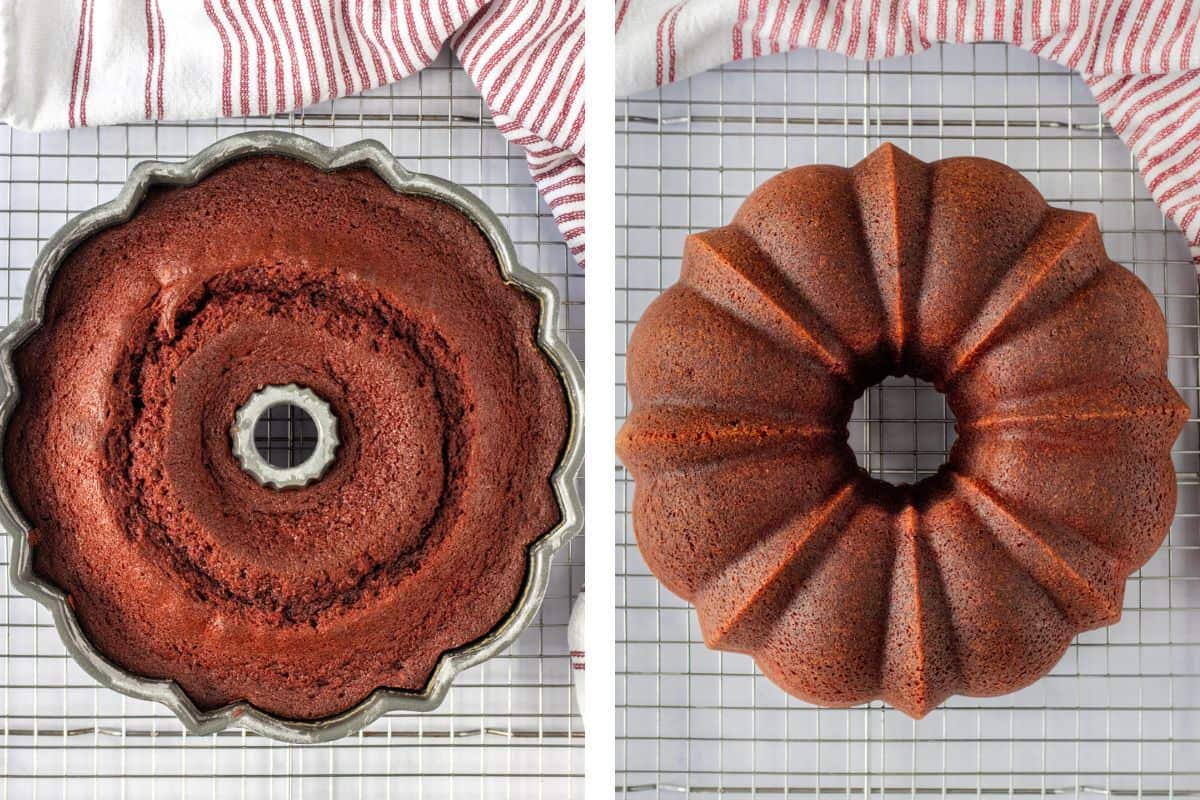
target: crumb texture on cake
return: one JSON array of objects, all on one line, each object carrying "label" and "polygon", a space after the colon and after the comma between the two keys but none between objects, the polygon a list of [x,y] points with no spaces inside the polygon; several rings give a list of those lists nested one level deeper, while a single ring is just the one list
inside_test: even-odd
[{"label": "crumb texture on cake", "polygon": [[[633,408],[617,440],[619,454],[635,479],[634,531],[647,565],[670,590],[694,604],[708,646],[751,654],[767,676],[798,698],[833,707],[881,699],[916,718],[954,694],[985,696],[1017,691],[1050,671],[1076,634],[1119,619],[1126,578],[1148,560],[1166,536],[1174,514],[1176,485],[1170,450],[1190,412],[1166,376],[1168,332],[1152,293],[1130,272],[1107,257],[1094,216],[1050,207],[1026,178],[1000,163],[975,157],[925,163],[887,144],[854,167],[810,166],[788,169],[753,191],[727,226],[688,237],[679,281],[652,303],[633,332],[628,351],[628,382]],[[855,398],[888,375],[915,375],[945,392],[960,434],[942,470],[916,485],[894,485],[872,478],[857,466],[846,428]]]},{"label": "crumb texture on cake", "polygon": [[[487,238],[464,214],[437,200],[396,193],[366,167],[327,172],[287,158],[256,155],[225,166],[190,188],[153,188],[130,221],[93,235],[63,262],[50,288],[44,323],[14,355],[22,396],[8,429],[4,465],[9,484],[33,531],[35,572],[65,590],[85,632],[104,657],[141,676],[174,679],[202,710],[242,700],[284,718],[315,719],[348,710],[378,687],[421,690],[442,653],[476,640],[496,626],[514,606],[525,580],[529,545],[561,521],[550,479],[564,448],[568,422],[564,389],[537,341],[539,307],[535,299],[505,282]],[[232,455],[230,431],[237,409],[263,385],[306,385],[332,406],[342,439],[333,464],[319,482],[281,492],[258,484]]]}]

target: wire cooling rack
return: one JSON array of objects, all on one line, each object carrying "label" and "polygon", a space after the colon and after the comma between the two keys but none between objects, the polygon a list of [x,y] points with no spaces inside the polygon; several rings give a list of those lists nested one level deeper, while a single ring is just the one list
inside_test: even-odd
[{"label": "wire cooling rack", "polygon": [[[1135,270],[1159,298],[1169,323],[1171,348],[1169,375],[1194,411],[1174,451],[1181,497],[1169,541],[1128,585],[1122,622],[1081,636],[1049,676],[1019,693],[992,699],[956,698],[918,723],[878,703],[847,710],[821,710],[790,698],[757,673],[749,657],[706,650],[692,611],[651,577],[635,545],[630,520],[633,481],[618,467],[618,782],[624,795],[665,797],[896,796],[1200,796],[1200,423],[1197,419],[1200,323],[1196,278],[1183,237],[1150,200],[1127,149],[1105,125],[1085,85],[1076,76],[1004,44],[940,47],[919,56],[869,64],[804,50],[729,66],[620,103],[618,111],[618,288],[618,374],[624,374],[624,346],[643,309],[677,277],[683,240],[689,232],[725,224],[749,190],[787,166],[819,162],[852,165],[887,139],[926,159],[975,153],[1005,162],[1027,175],[1054,204],[1097,213],[1111,257]],[[863,396],[851,425],[851,439],[862,464],[884,480],[913,481],[935,472],[953,441],[953,419],[937,391],[913,379],[892,379]]]},{"label": "wire cooling rack", "polygon": [[[583,732],[573,697],[566,628],[571,602],[583,579],[582,537],[560,551],[539,618],[506,653],[459,675],[443,706],[431,714],[389,714],[360,734],[325,746],[288,746],[238,731],[203,737],[186,735],[178,721],[162,708],[100,687],[66,655],[48,613],[33,601],[13,592],[7,581],[7,544],[0,561],[0,798],[205,798],[454,797],[557,798],[582,796]],[[575,352],[583,354],[583,281],[530,179],[523,156],[495,130],[470,79],[446,55],[417,75],[379,90],[308,109],[305,113],[272,118],[117,126],[34,136],[0,126],[0,251],[6,301],[3,323],[18,313],[29,269],[40,245],[72,215],[115,196],[134,164],[147,159],[182,160],[219,138],[250,129],[288,129],[335,146],[367,138],[379,139],[410,168],[459,182],[480,196],[503,220],[525,265],[555,282],[564,302],[561,323]]]}]

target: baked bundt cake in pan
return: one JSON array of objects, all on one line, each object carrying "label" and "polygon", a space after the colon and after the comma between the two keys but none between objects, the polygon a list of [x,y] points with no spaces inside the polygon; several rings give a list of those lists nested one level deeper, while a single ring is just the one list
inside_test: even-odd
[{"label": "baked bundt cake in pan", "polygon": [[[1107,258],[1094,215],[1050,207],[1026,178],[1002,164],[979,158],[952,158],[928,164],[886,144],[854,167],[806,166],[785,171],[754,190],[727,226],[688,237],[679,281],[646,309],[628,344],[628,387],[634,406],[619,436],[618,452],[635,479],[634,530],[646,563],[667,588],[694,604],[708,646],[750,654],[768,677],[792,695],[824,706],[846,706],[879,699],[920,718],[951,695],[991,696],[1018,690],[1050,671],[1077,633],[1118,621],[1126,579],[1156,551],[1173,521],[1176,485],[1170,451],[1189,411],[1166,377],[1167,336],[1163,315],[1149,291],[1131,272]],[[942,469],[916,485],[895,485],[872,478],[858,466],[846,432],[854,400],[889,374],[916,376],[945,393],[959,435]]]},{"label": "baked bundt cake in pan", "polygon": [[[559,475],[575,413],[556,359],[542,345],[542,304],[499,267],[498,246],[464,210],[433,193],[434,178],[399,192],[366,162],[388,163],[379,145],[360,145],[333,170],[290,156],[254,152],[262,139],[249,139],[238,158],[220,164],[192,186],[152,186],[126,222],[104,227],[72,247],[46,291],[41,324],[14,350],[12,367],[21,392],[4,439],[4,468],[9,490],[26,522],[34,573],[64,593],[85,636],[106,660],[137,676],[173,680],[201,713],[241,701],[281,720],[313,720],[346,713],[381,688],[422,693],[444,654],[484,638],[522,603],[538,603],[543,589],[529,584],[533,545],[568,522]],[[238,411],[270,388],[297,399],[304,393],[336,418],[336,448],[324,472],[305,485],[261,481],[234,453]],[[266,139],[311,154],[330,153],[314,143],[275,135]]]}]

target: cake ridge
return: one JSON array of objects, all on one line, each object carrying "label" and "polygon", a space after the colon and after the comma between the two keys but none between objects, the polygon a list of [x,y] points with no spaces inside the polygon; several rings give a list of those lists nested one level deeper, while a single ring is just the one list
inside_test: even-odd
[{"label": "cake ridge", "polygon": [[[1015,564],[1039,584],[1072,625],[1084,625],[1089,628],[1113,622],[1120,617],[1121,605],[1095,586],[1079,572],[1075,565],[1014,511],[977,478],[951,472],[953,482],[965,489],[959,496],[970,507],[981,524],[1001,546]],[[990,509],[999,514],[1027,541],[1034,544],[1048,561],[1047,566],[1060,568],[1083,601],[1082,605],[1093,611],[1093,616],[1082,615],[1060,594],[1060,590],[1049,585],[1049,581],[1038,575],[1014,550],[1012,543],[985,518],[971,498],[978,498]],[[1084,547],[1101,555],[1107,567],[1116,571],[1123,571],[1124,566],[1114,556],[1089,537],[1074,534]],[[1124,577],[1118,584],[1123,587]]]},{"label": "cake ridge", "polygon": [[[1119,378],[1129,379],[1165,375],[1169,344],[1162,311],[1146,287],[1134,273],[1118,265],[1107,262],[1107,266],[1096,271],[1088,281],[1066,296],[1051,315],[1042,315],[1026,321],[1026,326],[1012,334],[1027,337],[1027,346],[1033,348],[1046,347],[1045,339],[1056,339],[1063,328],[1079,331],[1085,327],[1092,338],[1108,336],[1107,342],[1121,345],[1122,351],[1114,357],[1093,361],[1091,371],[1085,377],[1060,367],[1054,374],[1056,383],[1038,387],[1035,381],[1022,387],[1021,395],[1033,397],[1064,390],[1074,386],[1113,383]],[[996,341],[955,376],[954,384],[958,390],[969,393],[971,383],[987,376],[996,367],[988,365],[1002,345],[1009,347],[1013,345],[1011,336],[1002,341]],[[1078,356],[1074,365],[1088,363],[1086,357],[1098,352],[1093,345],[1086,350],[1077,347],[1071,353]],[[1062,351],[1061,346],[1047,355],[1053,356]],[[1016,371],[1022,377],[1028,379],[1030,374]]]},{"label": "cake ridge", "polygon": [[[909,504],[896,516],[902,527],[897,531],[892,581],[889,587],[885,635],[880,643],[880,694],[906,713],[920,718],[954,692],[961,675],[953,627],[942,618],[939,628],[947,639],[948,650],[941,655],[953,660],[954,670],[948,672],[946,684],[935,685],[929,669],[931,638],[929,629],[939,621],[931,618],[937,615],[938,609],[932,608],[926,611],[925,590],[939,592],[942,615],[948,614],[948,606],[935,557],[921,558],[922,540],[920,529],[920,515],[915,505]],[[904,654],[906,641],[901,637],[897,644],[892,641],[898,621],[897,585],[906,586],[913,603],[912,612],[904,619],[910,619],[915,635],[909,660],[898,659],[896,673],[899,678],[915,681],[919,689],[917,698],[909,698],[889,680],[891,660],[888,653]],[[933,572],[933,576],[923,575],[922,566]],[[912,575],[904,576],[903,570],[910,566]],[[901,577],[909,577],[908,582],[900,583]],[[923,589],[929,580],[934,584]]]},{"label": "cake ridge", "polygon": [[[749,620],[766,628],[768,634],[752,653],[763,672],[792,692],[824,704],[843,707],[879,697],[881,658],[879,644],[886,632],[887,596],[863,589],[885,584],[892,578],[895,560],[894,513],[902,501],[900,492],[890,492],[880,497],[869,497],[854,508],[824,558],[803,574],[803,580],[789,579],[779,585],[766,617]],[[862,486],[870,487],[870,479],[862,476]],[[839,609],[837,614],[827,614],[829,608]]]},{"label": "cake ridge", "polygon": [[[764,448],[802,439],[836,438],[845,434],[832,427],[790,422],[742,414],[740,419],[720,420],[714,411],[689,405],[657,403],[634,410],[629,416],[627,425],[620,435],[622,448],[636,458],[644,458],[647,451],[660,450],[677,450],[680,458],[689,463],[704,463],[712,458],[759,452]],[[722,442],[732,445],[732,449],[724,452],[697,452],[698,449],[718,448]]]},{"label": "cake ridge", "polygon": [[[1023,415],[1009,414],[964,421],[957,424],[961,430],[978,430],[1005,427],[1023,428],[1036,423],[1106,421],[1138,418],[1143,419],[1160,417],[1171,418],[1178,415],[1178,410],[1169,408],[1164,405],[1155,404],[1102,412],[1081,412],[1066,411],[1051,413]],[[1044,435],[1050,432],[1038,429],[1037,434]]]},{"label": "cake ridge", "polygon": [[[1019,262],[1020,258],[1029,248],[1031,243],[1036,241],[1038,234],[1042,229],[1051,210],[1048,205],[1044,205],[1038,220],[1025,238],[1008,259],[1002,262],[998,260],[999,271],[977,300],[974,306],[947,338],[946,348],[948,352],[953,352],[954,348],[986,307],[993,296],[1005,283],[1005,279]],[[944,374],[942,364],[934,368],[941,374],[943,383],[948,376]],[[930,274],[929,264],[927,260],[923,267],[923,274]]]},{"label": "cake ridge", "polygon": [[[958,419],[956,425],[961,434],[992,429],[1005,429],[1021,435],[1055,436],[1054,425],[1129,420],[1143,420],[1147,425],[1157,419],[1165,442],[1173,442],[1191,414],[1190,408],[1179,396],[1166,376],[1158,374],[1142,374],[1114,380],[1106,379],[1075,385],[1066,390],[1060,389],[1047,391],[993,410],[988,416]],[[1081,388],[1093,393],[1084,403],[1077,399]],[[1077,406],[1061,407],[1063,401],[1075,401]],[[1056,403],[1060,404],[1051,410],[1041,410]]]},{"label": "cake ridge", "polygon": [[[769,534],[761,538],[750,548],[725,564],[715,577],[710,579],[713,592],[707,593],[703,590],[696,596],[695,602],[706,644],[717,649],[744,649],[754,646],[749,639],[737,639],[734,647],[730,635],[734,627],[752,613],[783,577],[785,573],[814,542],[817,548],[812,562],[804,572],[809,575],[828,555],[835,542],[828,529],[839,518],[850,515],[861,504],[860,479],[852,475],[846,482],[828,496],[818,507],[793,516],[785,521]],[[790,546],[787,552],[768,564],[764,574],[756,573],[753,582],[754,588],[744,600],[723,614],[706,601],[707,596],[736,597],[725,584],[735,583],[732,568],[745,566],[746,562],[761,554],[770,554],[780,539]],[[797,521],[801,527],[797,533]]]},{"label": "cake ridge", "polygon": [[1138,477],[1121,482],[1122,497],[1127,497],[1141,513],[1121,519],[1124,505],[1110,495],[1100,494],[1092,504],[1073,501],[1080,486],[1071,480],[1047,484],[1048,475],[1062,471],[1063,463],[1094,463],[1083,479],[1104,486],[1120,478],[1120,471],[1102,460],[1114,447],[1113,442],[1098,442],[1083,436],[1077,441],[1067,437],[1055,437],[1052,448],[1061,451],[1070,446],[1070,452],[1046,460],[1045,464],[1030,468],[1029,485],[1013,481],[1000,471],[1021,448],[1010,440],[986,438],[981,446],[979,435],[973,434],[959,438],[953,455],[957,473],[987,480],[989,488],[1024,519],[1034,522],[1048,521],[1070,530],[1110,555],[1120,566],[1125,578],[1145,564],[1169,532],[1176,501],[1175,475],[1170,455],[1157,445],[1136,444],[1139,451],[1131,455],[1126,447],[1117,447],[1129,469]]},{"label": "cake ridge", "polygon": [[[731,315],[689,286],[677,282],[646,310],[628,342],[629,379],[627,384],[633,408],[652,403],[691,405],[723,412],[732,411],[817,420],[844,428],[841,410],[852,394],[854,387],[843,378],[832,373],[815,358],[792,349],[739,317]],[[638,355],[651,342],[655,352],[653,368],[658,380],[650,381],[638,369],[648,361]],[[698,358],[720,374],[716,381],[693,365]],[[767,373],[787,389],[773,392],[761,377]],[[733,353],[720,343],[735,342]]]},{"label": "cake ridge", "polygon": [[868,222],[863,206],[863,200],[859,186],[860,170],[866,171],[876,157],[886,163],[887,173],[885,179],[890,178],[893,188],[896,182],[894,155],[894,148],[887,148],[886,143],[850,170],[852,191],[858,222],[857,226],[862,250],[870,264],[881,308],[889,321],[888,340],[892,350],[892,361],[899,361],[904,348],[904,314],[902,274],[899,266],[900,256],[898,216],[899,212],[897,198],[893,193],[887,207],[891,217],[883,226],[893,234],[887,249],[895,252],[895,301],[890,301],[885,295],[882,271],[888,265],[878,263],[868,237]]},{"label": "cake ridge", "polygon": [[[1019,398],[996,402],[985,416],[959,415],[955,424],[961,429],[986,428],[993,418],[997,424],[1002,424],[1009,418],[1018,419],[1022,417],[1019,410],[1055,403],[1060,404],[1053,413],[1026,415],[1040,421],[1059,419],[1068,420],[1088,417],[1088,411],[1081,412],[1073,408],[1062,408],[1061,404],[1070,401],[1085,404],[1085,408],[1101,407],[1111,397],[1124,390],[1152,397],[1148,403],[1113,405],[1114,411],[1147,409],[1145,416],[1155,416],[1149,409],[1160,408],[1166,415],[1177,417],[1176,423],[1181,426],[1190,414],[1190,408],[1179,396],[1173,385],[1164,374],[1152,372],[1142,372],[1137,374],[1115,377],[1108,375],[1073,383],[1065,387],[1051,387]],[[1080,397],[1080,390],[1092,393],[1088,396]]]},{"label": "cake ridge", "polygon": [[[904,279],[906,261],[903,240],[904,235],[915,229],[923,234],[926,230],[924,224],[910,225],[911,220],[901,220],[903,207],[899,190],[901,161],[908,161],[922,179],[920,190],[920,221],[927,219],[931,195],[929,188],[929,165],[901,150],[890,142],[884,142],[880,147],[850,169],[852,192],[858,217],[858,229],[862,238],[862,250],[870,261],[882,308],[890,323],[891,359],[893,363],[903,363],[906,357],[909,318],[918,310],[905,302],[909,294],[916,294],[922,277],[922,270],[911,276],[914,284],[911,288]],[[864,183],[872,177],[876,161],[882,162],[883,179],[889,189],[886,218],[881,224],[884,232],[891,234],[885,250],[895,264],[881,264],[874,251],[868,218],[863,207],[870,194]],[[894,272],[894,300],[889,302],[883,282],[885,266]],[[923,265],[927,238],[921,235],[916,238],[919,253],[916,260]]]},{"label": "cake ridge", "polygon": [[[750,233],[734,222],[721,228],[689,236],[685,244],[685,258],[680,277],[680,282],[727,314],[731,315],[788,348],[815,356],[840,378],[852,381],[857,359],[853,349],[839,337],[835,329],[811,305],[801,292],[782,278],[783,273],[770,255],[761,248]],[[704,262],[695,259],[695,248],[702,247],[745,288],[759,297],[767,310],[778,316],[791,336],[789,341],[784,340],[757,316],[748,310],[746,316],[739,315],[721,295],[716,286],[705,279]],[[713,241],[719,235],[731,235],[740,238],[739,245],[752,249],[752,254],[769,268],[762,275],[753,276],[741,265],[735,263],[731,254]],[[772,287],[764,284],[763,278],[776,278],[781,285]],[[800,342],[799,349],[793,342]]]},{"label": "cake ridge", "polygon": [[[923,537],[927,540],[941,576],[946,597],[949,627],[955,631],[955,643],[961,677],[960,692],[970,696],[989,696],[1022,688],[1037,678],[1059,658],[1076,632],[1049,592],[1020,566],[1008,551],[980,530],[986,526],[955,490],[947,487],[939,502],[922,513]],[[997,647],[1005,648],[1003,657],[995,657]]]},{"label": "cake ridge", "polygon": [[[979,356],[1000,341],[1007,334],[1013,318],[1025,306],[1052,274],[1062,267],[1072,249],[1085,244],[1087,235],[1092,234],[1099,240],[1100,233],[1093,216],[1050,207],[1042,218],[1036,231],[1023,248],[1006,273],[995,283],[971,318],[959,333],[949,353],[950,363],[942,368],[943,381],[949,384]],[[974,337],[975,341],[964,347],[964,341],[981,322],[982,317],[993,303],[997,302],[997,295],[1022,264],[1032,260],[1031,251],[1052,231],[1052,227],[1057,219],[1073,219],[1080,225],[1071,228],[1065,241],[1045,261],[1044,266],[1022,283],[1021,291],[1004,306],[998,318]],[[1111,262],[1102,256],[1088,263],[1094,268],[1087,271],[1082,281],[1051,306],[1040,308],[1039,318],[1053,313],[1076,294],[1091,285]]]},{"label": "cake ridge", "polygon": [[[801,441],[785,451],[751,451],[743,456],[693,468],[650,473],[653,477],[634,493],[634,533],[648,565],[658,575],[670,566],[675,574],[664,582],[676,595],[691,600],[702,585],[751,548],[768,533],[816,506],[856,474],[852,454],[844,443],[836,450]],[[751,517],[741,514],[736,502],[748,493],[763,497],[772,507]],[[641,463],[630,459],[629,466],[635,475],[646,475]],[[791,497],[804,497],[799,503],[773,499],[785,492]],[[683,527],[677,524],[685,519],[679,508],[685,508],[699,516],[689,518]],[[730,534],[717,541],[713,534],[729,525]],[[821,463],[824,469],[811,469],[813,463]]]},{"label": "cake ridge", "polygon": [[788,288],[837,338],[852,355],[857,367],[872,366],[886,349],[886,315],[877,293],[863,290],[863,286],[875,280],[863,239],[856,210],[853,176],[848,168],[829,165],[816,165],[787,170],[753,190],[733,216],[730,226],[745,232],[759,252],[753,262],[780,277]]},{"label": "cake ridge", "polygon": [[[1039,229],[1049,207],[1034,185],[1014,169],[979,157],[967,156],[940,160],[929,165],[930,211],[926,220],[926,244],[921,265],[922,289],[916,300],[914,343],[920,347],[917,360],[924,371],[939,371],[946,353],[958,340]],[[978,194],[986,194],[989,212],[997,200],[997,193],[1008,191],[1024,196],[1007,197],[1006,214],[995,213],[985,223]],[[938,202],[950,191],[959,192],[954,202]],[[974,217],[967,217],[973,203],[976,207]],[[977,285],[981,292],[968,291]],[[989,183],[984,192],[981,181]]]}]

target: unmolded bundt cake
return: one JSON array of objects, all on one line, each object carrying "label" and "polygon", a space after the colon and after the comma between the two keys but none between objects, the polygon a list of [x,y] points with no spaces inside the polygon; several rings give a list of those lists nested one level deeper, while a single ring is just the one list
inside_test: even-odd
[{"label": "unmolded bundt cake", "polygon": [[[1018,172],[988,159],[954,158],[926,164],[887,144],[852,168],[810,166],[787,170],[754,190],[728,226],[688,237],[680,280],[647,308],[628,345],[628,384],[634,407],[618,439],[619,454],[635,479],[634,529],[647,565],[670,590],[695,604],[708,646],[751,654],[768,677],[799,699],[840,707],[879,698],[918,718],[953,694],[996,695],[1026,686],[1051,669],[1076,633],[1115,622],[1120,617],[1125,579],[1154,553],[1169,529],[1175,508],[1175,476],[1169,451],[1189,411],[1166,377],[1167,335],[1161,311],[1142,282],[1106,256],[1094,215],[1052,208]],[[958,439],[939,473],[915,485],[893,485],[872,478],[857,466],[846,429],[855,398],[886,376],[908,374],[928,381],[945,394],[957,421]]]},{"label": "unmolded bundt cake", "polygon": [[[8,427],[3,454],[6,479],[29,524],[35,572],[65,591],[84,632],[102,654],[131,673],[175,680],[202,710],[244,700],[279,717],[308,720],[346,712],[379,687],[422,690],[443,653],[483,637],[511,612],[525,584],[529,547],[562,518],[551,481],[568,433],[564,385],[537,341],[540,306],[535,298],[505,281],[491,243],[469,217],[438,199],[396,192],[370,168],[358,166],[328,172],[291,158],[258,155],[219,168],[193,187],[153,187],[129,221],[94,234],[70,254],[53,277],[43,323],[14,354],[21,398]],[[257,483],[231,452],[231,431],[238,408],[264,386],[306,386],[333,409],[340,443],[333,463],[318,482],[280,491]]]}]

